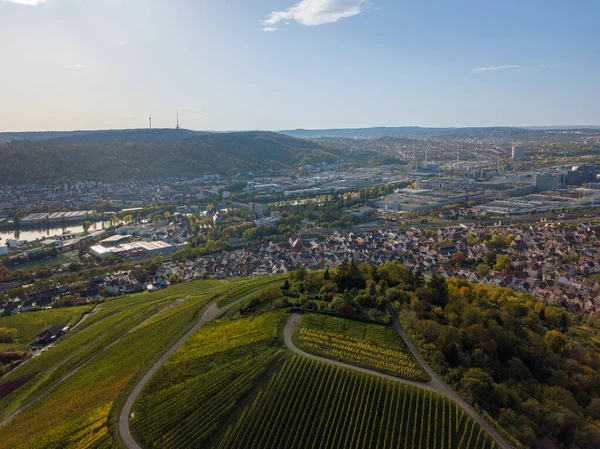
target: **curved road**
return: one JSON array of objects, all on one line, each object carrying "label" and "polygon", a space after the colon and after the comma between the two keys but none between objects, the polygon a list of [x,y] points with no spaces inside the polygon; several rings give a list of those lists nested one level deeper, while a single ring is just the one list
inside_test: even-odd
[{"label": "curved road", "polygon": [[[353,365],[307,353],[296,346],[292,341],[292,337],[302,315],[298,314],[292,314],[288,320],[284,328],[284,338],[286,346],[295,353],[319,361],[354,370],[360,372],[377,376],[420,388],[427,389],[446,396],[451,399],[458,405],[475,421],[483,427],[485,431],[489,434],[502,449],[514,449],[498,431],[462,398],[450,389],[426,363],[421,356],[416,347],[408,337],[398,321],[394,313],[392,313],[392,324],[406,344],[415,358],[430,376],[432,380],[424,383],[416,382],[392,376]],[[134,449],[142,449],[138,447]]]},{"label": "curved road", "polygon": [[130,449],[142,449],[132,436],[129,425],[132,407],[142,390],[156,372],[177,349],[202,326],[207,322],[212,320],[217,316],[220,311],[227,309],[255,294],[259,290],[256,290],[239,298],[222,308],[219,308],[216,303],[210,304],[196,325],[191,329],[172,347],[163,355],[141,379],[127,399],[123,408],[119,416],[119,433],[126,446]]},{"label": "curved road", "polygon": [[136,442],[131,433],[129,426],[129,419],[133,404],[145,386],[156,372],[175,351],[190,337],[201,327],[208,321],[212,320],[220,310],[214,302],[206,310],[196,325],[191,329],[173,346],[161,357],[143,377],[134,389],[127,399],[119,417],[119,432],[124,442],[129,449],[142,449]]}]

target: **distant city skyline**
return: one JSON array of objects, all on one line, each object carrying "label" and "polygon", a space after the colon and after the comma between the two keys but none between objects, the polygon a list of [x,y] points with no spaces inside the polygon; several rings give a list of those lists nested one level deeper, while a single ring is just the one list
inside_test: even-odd
[{"label": "distant city skyline", "polygon": [[481,2],[473,0],[416,2],[389,0],[259,0],[251,2],[175,0],[167,3],[156,0],[103,0],[80,2],[73,0],[0,0],[0,38],[5,43],[0,50],[0,131],[146,128],[152,114],[152,128],[175,128],[177,110],[181,128],[200,130],[260,130],[355,128],[382,126],[446,127],[600,125],[600,89],[596,88],[600,70],[600,33],[595,22],[600,13],[599,2],[583,0],[572,6],[560,0],[517,2]]}]

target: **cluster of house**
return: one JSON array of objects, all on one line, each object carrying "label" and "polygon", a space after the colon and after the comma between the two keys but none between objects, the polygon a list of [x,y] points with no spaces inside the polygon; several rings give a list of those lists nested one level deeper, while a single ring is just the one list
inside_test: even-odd
[{"label": "cluster of house", "polygon": [[[538,226],[505,227],[444,228],[434,232],[415,228],[407,231],[381,231],[354,233],[337,232],[322,241],[295,238],[283,243],[268,242],[252,248],[243,248],[207,255],[193,261],[189,260],[176,267],[184,280],[209,277],[251,276],[286,273],[303,265],[312,270],[337,265],[349,260],[379,264],[400,259],[411,270],[486,283],[530,293],[549,303],[562,305],[574,311],[589,313],[600,309],[600,284],[587,276],[600,271],[600,226],[581,224],[574,229],[547,224]],[[461,259],[452,256],[461,251],[464,259],[482,260],[488,252],[509,256],[513,265],[503,271],[491,270],[485,274],[466,263],[456,263]],[[501,241],[510,242],[499,247],[487,241],[491,234],[504,237]]]},{"label": "cluster of house", "polygon": [[55,300],[70,296],[72,305],[82,305],[93,301],[102,296],[115,296],[146,291],[155,291],[167,287],[169,283],[169,277],[173,274],[177,274],[177,269],[163,264],[159,266],[154,274],[145,273],[143,279],[137,278],[135,272],[120,272],[107,274],[85,281],[78,281],[69,285],[55,286],[43,291],[29,291],[21,297],[9,298],[0,302],[0,315],[11,315],[23,312],[27,312],[38,308],[51,306]]},{"label": "cluster of house", "polygon": [[[323,240],[294,238],[281,242],[271,242],[205,255],[197,259],[163,264],[152,274],[145,273],[143,282],[132,273],[108,274],[80,285],[58,287],[56,291],[42,292],[0,306],[8,313],[27,310],[31,307],[51,303],[54,298],[75,293],[80,302],[101,294],[116,295],[148,290],[152,291],[167,286],[169,277],[174,273],[183,281],[212,277],[255,276],[286,273],[304,266],[310,269],[319,269],[352,260],[380,265],[388,261],[400,261],[412,270],[490,284],[529,293],[548,303],[560,305],[578,313],[591,313],[600,309],[600,283],[589,275],[600,272],[600,225],[585,224],[565,226],[547,223],[527,226],[459,227],[428,230],[413,228],[407,231],[387,230],[356,232],[336,232]],[[479,265],[492,254],[507,256],[511,262],[500,267],[493,264],[483,271]],[[121,239],[114,237],[104,244],[118,243]]]},{"label": "cluster of house", "polygon": [[177,273],[176,268],[165,265],[162,265],[157,268],[155,274],[151,275],[142,283],[140,279],[137,279],[133,273],[125,272],[111,274],[103,277],[101,287],[107,296],[115,296],[140,292],[145,290],[150,292],[162,289],[169,285],[168,280],[171,275]]}]

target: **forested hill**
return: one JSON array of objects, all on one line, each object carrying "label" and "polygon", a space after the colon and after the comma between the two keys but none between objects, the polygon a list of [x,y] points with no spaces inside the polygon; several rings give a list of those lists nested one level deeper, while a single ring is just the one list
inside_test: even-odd
[{"label": "forested hill", "polygon": [[208,134],[207,132],[168,128],[158,129],[131,129],[97,130],[58,131],[22,132],[8,132],[4,133],[0,132],[0,143],[9,142],[21,142],[25,141],[36,142],[52,140],[55,143],[81,143],[86,142],[123,141],[137,141],[166,140],[170,141],[181,140],[196,135]]},{"label": "forested hill", "polygon": [[271,132],[208,133],[189,136],[174,141],[173,136],[185,130],[171,131],[168,136],[158,133],[156,138],[129,140],[122,133],[123,139],[116,139],[114,134],[109,134],[102,138],[102,134],[63,136],[50,140],[14,142],[0,146],[0,184],[60,182],[67,179],[73,182],[89,180],[116,181],[154,179],[173,177],[193,177],[209,173],[222,173],[257,171],[290,167],[294,168],[307,164],[340,160],[340,154],[334,150],[326,149],[316,143]]}]

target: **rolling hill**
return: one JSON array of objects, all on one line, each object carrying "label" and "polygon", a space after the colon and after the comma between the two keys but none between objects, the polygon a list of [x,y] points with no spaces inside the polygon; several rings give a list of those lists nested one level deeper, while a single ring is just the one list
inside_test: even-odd
[{"label": "rolling hill", "polygon": [[341,160],[341,152],[325,148],[316,143],[272,132],[200,133],[185,130],[132,130],[128,131],[109,131],[84,134],[61,135],[53,139],[12,142],[0,147],[0,171],[4,174],[0,179],[1,184],[60,182],[67,179],[71,182],[95,180],[108,182],[155,179],[195,177],[203,174],[260,171],[267,169],[295,168],[306,164]]}]

